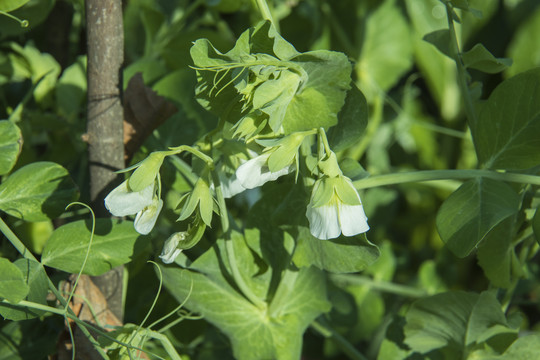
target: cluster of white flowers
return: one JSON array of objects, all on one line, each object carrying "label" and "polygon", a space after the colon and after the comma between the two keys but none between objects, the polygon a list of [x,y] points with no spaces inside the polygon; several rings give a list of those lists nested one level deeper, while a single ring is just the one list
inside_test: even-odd
[{"label": "cluster of white flowers", "polygon": [[[311,234],[318,239],[325,240],[336,238],[342,234],[346,236],[352,236],[367,232],[369,228],[360,197],[351,180],[342,174],[335,159],[335,154],[331,153],[325,161],[331,165],[323,166],[322,176],[315,182],[310,201],[307,207],[306,216],[309,222]],[[231,197],[247,189],[257,188],[270,181],[274,181],[280,177],[294,172],[297,168],[296,162],[298,149],[303,139],[302,135],[294,134],[292,139],[281,140],[271,142],[272,146],[261,154],[257,154],[249,160],[243,162],[237,169],[235,173],[228,177],[220,173],[220,178],[225,197]],[[274,162],[278,166],[270,164],[272,156],[280,159]],[[325,174],[324,168],[333,168],[327,173],[331,174]]]},{"label": "cluster of white flowers", "polygon": [[[327,148],[317,166],[318,174],[306,212],[311,234],[321,240],[335,239],[341,235],[352,236],[366,232],[369,228],[360,197],[351,180],[340,171],[335,154]],[[172,150],[167,152],[155,152],[142,162],[127,170],[136,169],[130,178],[111,191],[105,199],[105,206],[114,216],[124,216],[135,215],[134,229],[141,234],[148,234],[153,228],[163,205],[160,195],[161,185],[159,175],[159,170],[164,158],[177,152]],[[255,189],[270,181],[298,170],[298,152],[304,138],[314,132],[294,133],[284,138],[259,141],[265,148],[261,155],[249,150],[250,159],[235,159],[239,164],[235,171],[226,175],[218,169],[218,176],[224,198],[228,198],[240,193],[247,189]],[[213,185],[208,176],[207,170],[198,179],[192,191],[183,196],[180,203],[182,210],[178,221],[192,219],[188,231],[175,233],[166,241],[160,257],[164,263],[171,263],[182,251],[196,244],[201,238],[206,226],[210,226],[214,209]]]}]

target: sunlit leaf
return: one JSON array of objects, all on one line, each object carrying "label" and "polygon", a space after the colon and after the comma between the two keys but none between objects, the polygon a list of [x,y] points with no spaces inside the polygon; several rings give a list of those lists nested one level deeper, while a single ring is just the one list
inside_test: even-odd
[{"label": "sunlit leaf", "polygon": [[413,45],[410,32],[410,27],[395,1],[384,1],[367,19],[365,30],[365,39],[361,51],[360,58],[355,68],[358,75],[360,88],[370,102],[378,92],[389,90],[412,65]]},{"label": "sunlit leaf", "polygon": [[6,12],[10,12],[22,6],[28,2],[30,0],[2,0],[0,3],[0,11]]},{"label": "sunlit leaf", "polygon": [[286,134],[321,127],[329,128],[337,123],[337,114],[343,105],[350,82],[351,65],[345,54],[324,50],[298,53],[293,46],[283,39],[268,22],[263,22],[239,36],[234,48],[224,54],[216,50],[207,39],[196,40],[190,52],[198,73],[197,99],[204,107],[220,116],[224,120],[236,124],[248,119],[255,122],[256,126],[268,124],[272,132]]},{"label": "sunlit leaf", "polygon": [[[299,358],[302,345],[302,334],[314,318],[328,309],[329,304],[326,299],[325,281],[322,273],[314,268],[306,268],[287,276],[281,293],[268,308],[258,308],[243,297],[236,289],[232,288],[224,276],[217,253],[224,254],[223,245],[215,246],[199,258],[190,267],[199,271],[191,271],[175,267],[162,267],[165,285],[179,303],[187,299],[186,308],[199,313],[208,321],[216,326],[228,336],[232,344],[234,354],[236,359],[266,359],[291,360]],[[254,276],[244,271],[250,269],[242,265],[240,271],[243,277]]]},{"label": "sunlit leaf", "polygon": [[19,169],[8,177],[0,186],[0,210],[4,211],[12,216],[28,221],[44,221],[59,216],[64,210],[67,205],[78,197],[78,189],[70,177],[66,169],[56,163],[48,162],[35,162]]},{"label": "sunlit leaf", "polygon": [[[88,260],[82,273],[94,276],[102,274],[115,267],[129,262],[136,256],[141,253],[148,244],[144,237],[135,231],[132,222],[114,222],[110,219],[96,219],[96,228],[89,254]],[[79,273],[86,255],[91,235],[91,220],[80,220],[62,226],[55,230],[46,244],[41,258],[44,265],[71,273]]]}]

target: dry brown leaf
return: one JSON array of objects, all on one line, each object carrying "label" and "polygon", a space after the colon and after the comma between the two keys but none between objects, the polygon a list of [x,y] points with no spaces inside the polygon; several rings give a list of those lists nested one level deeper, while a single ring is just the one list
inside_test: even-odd
[{"label": "dry brown leaf", "polygon": [[126,164],[148,136],[168,118],[178,111],[176,106],[164,98],[160,96],[149,87],[145,86],[141,73],[136,73],[129,81],[123,96],[124,110],[124,141]]}]

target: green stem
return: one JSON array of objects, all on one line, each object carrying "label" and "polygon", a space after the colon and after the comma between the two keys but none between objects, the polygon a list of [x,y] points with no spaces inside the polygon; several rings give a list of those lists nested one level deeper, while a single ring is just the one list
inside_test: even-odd
[{"label": "green stem", "polygon": [[8,17],[18,22],[19,22],[20,26],[24,28],[28,27],[29,26],[29,22],[26,20],[22,20],[13,15],[3,11],[0,11],[0,15],[3,15]]},{"label": "green stem", "polygon": [[243,278],[239,270],[235,255],[233,241],[230,235],[230,230],[224,234],[225,248],[232,274],[236,284],[245,297],[254,305],[261,310],[266,308],[266,303],[253,293],[251,289],[247,284]]},{"label": "green stem", "polygon": [[258,7],[260,12],[263,19],[266,20],[270,21],[274,27],[279,33],[279,26],[274,20],[271,12],[266,1],[267,0],[256,0],[257,7]]},{"label": "green stem", "polygon": [[[4,221],[0,217],[0,230],[24,258],[35,261],[39,263],[33,255],[10,229]],[[83,333],[94,346],[97,352],[105,359],[109,358],[85,326],[87,326],[82,322],[78,323],[80,328]],[[66,300],[51,281],[49,277],[47,277],[49,288],[61,304],[65,306],[68,304]],[[76,316],[70,307],[67,307],[67,313],[64,313],[64,316],[72,316],[76,319]],[[45,272],[44,267],[43,270]]]},{"label": "green stem", "polygon": [[525,183],[536,185],[540,185],[540,176],[514,173],[504,173],[487,170],[467,169],[469,170],[430,170],[398,173],[382,175],[377,175],[352,182],[357,189],[361,189],[406,183],[440,180],[459,179],[468,179],[482,177],[508,182]]},{"label": "green stem", "polygon": [[342,336],[334,330],[328,326],[326,326],[317,321],[313,321],[310,326],[316,331],[326,338],[331,338],[350,359],[355,360],[367,360],[367,358],[362,354],[349,342]]},{"label": "green stem", "polygon": [[390,282],[374,280],[366,276],[357,275],[335,274],[331,274],[330,277],[334,282],[354,285],[365,285],[375,290],[383,292],[395,294],[401,296],[415,298],[421,298],[429,295],[423,290],[403,285]]},{"label": "green stem", "polygon": [[[318,131],[318,133],[325,151],[326,155],[329,156],[332,152],[332,151],[329,145],[326,134],[324,128],[319,128]],[[321,158],[325,156],[323,156],[319,155]]]},{"label": "green stem", "polygon": [[450,44],[451,54],[457,66],[458,82],[464,102],[466,115],[469,121],[469,126],[472,126],[477,123],[476,114],[469,88],[467,82],[467,71],[462,59],[453,18],[452,17],[453,9],[450,2],[446,2],[446,9],[451,43]]},{"label": "green stem", "polygon": [[169,148],[171,152],[171,155],[174,154],[178,155],[179,154],[185,151],[186,151],[198,157],[202,160],[211,168],[213,168],[214,163],[212,158],[203,153],[199,150],[190,146],[186,145],[181,145],[181,146]]},{"label": "green stem", "polygon": [[231,270],[231,272],[236,284],[244,296],[253,304],[260,309],[266,309],[266,303],[257,296],[246,283],[239,270],[235,255],[233,241],[231,237],[231,230],[229,224],[228,214],[218,175],[217,175],[216,171],[212,171],[212,175],[216,193],[220,214],[220,218],[223,231],[223,236],[225,244],[225,250]]}]

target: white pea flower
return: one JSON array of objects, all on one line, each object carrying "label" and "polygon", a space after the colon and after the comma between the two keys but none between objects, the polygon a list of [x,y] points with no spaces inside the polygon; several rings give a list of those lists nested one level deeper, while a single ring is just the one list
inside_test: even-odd
[{"label": "white pea flower", "polygon": [[111,214],[118,216],[136,215],[134,226],[136,231],[144,235],[148,234],[153,228],[164,202],[155,195],[155,184],[153,183],[138,191],[130,191],[127,180],[121,184],[110,192],[105,199],[105,205]]},{"label": "white pea flower", "polygon": [[267,152],[247,161],[238,168],[236,172],[236,176],[242,186],[247,189],[253,189],[261,186],[267,182],[275,180],[284,175],[287,175],[295,170],[295,165],[291,164],[276,171],[271,171],[268,166],[268,159],[272,153]]},{"label": "white pea flower", "polygon": [[256,142],[265,147],[264,153],[251,159],[239,166],[236,172],[236,176],[244,188],[251,189],[261,186],[269,181],[273,181],[282,176],[294,172],[298,167],[298,152],[300,147],[306,136],[313,135],[312,131],[294,133],[279,139],[261,139]]},{"label": "white pea flower", "polygon": [[[241,182],[237,177],[236,173],[232,173],[232,174],[228,176],[222,171],[218,171],[218,175],[222,189],[223,197],[226,198],[231,198],[236,195],[246,190],[246,189]],[[214,185],[212,184],[211,188],[213,189]]]},{"label": "white pea flower", "polygon": [[366,216],[358,193],[354,187],[350,179],[342,175],[334,177],[324,177],[316,181],[313,189],[311,198],[307,208],[306,215],[309,221],[311,234],[318,239],[325,240],[331,239],[339,237],[341,233],[346,236],[353,236],[358,234],[367,232],[369,229]]}]

